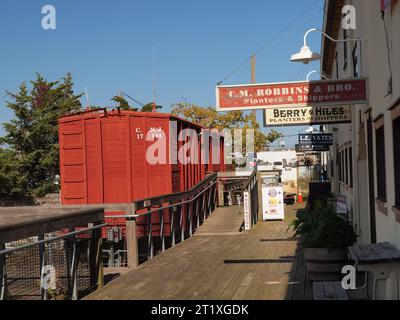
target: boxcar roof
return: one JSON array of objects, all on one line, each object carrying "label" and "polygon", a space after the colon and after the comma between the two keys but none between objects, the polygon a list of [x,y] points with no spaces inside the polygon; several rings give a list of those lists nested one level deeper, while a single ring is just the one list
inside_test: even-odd
[{"label": "boxcar roof", "polygon": [[71,122],[69,121],[74,121],[80,118],[83,119],[107,116],[130,116],[128,115],[139,117],[160,118],[176,120],[201,129],[205,127],[187,120],[179,117],[175,115],[167,113],[149,112],[145,112],[127,111],[114,109],[108,110],[105,108],[101,108],[99,109],[95,109],[83,111],[79,111],[62,117],[59,120],[60,123]]}]

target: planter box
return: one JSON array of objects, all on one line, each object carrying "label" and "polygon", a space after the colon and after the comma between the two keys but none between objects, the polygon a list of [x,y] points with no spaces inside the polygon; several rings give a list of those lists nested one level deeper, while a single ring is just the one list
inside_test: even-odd
[{"label": "planter box", "polygon": [[349,260],[348,256],[348,252],[347,248],[339,249],[312,248],[304,248],[304,255],[308,281],[341,281],[344,275],[341,274],[342,268],[346,265],[353,264],[351,260]]}]

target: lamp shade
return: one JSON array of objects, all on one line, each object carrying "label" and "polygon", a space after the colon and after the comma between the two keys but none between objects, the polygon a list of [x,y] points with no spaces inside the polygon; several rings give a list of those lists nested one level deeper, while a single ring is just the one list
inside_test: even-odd
[{"label": "lamp shade", "polygon": [[302,62],[303,64],[307,64],[312,61],[316,61],[321,59],[321,56],[317,53],[313,53],[308,46],[303,46],[300,51],[301,52],[292,55],[290,60],[293,62]]}]

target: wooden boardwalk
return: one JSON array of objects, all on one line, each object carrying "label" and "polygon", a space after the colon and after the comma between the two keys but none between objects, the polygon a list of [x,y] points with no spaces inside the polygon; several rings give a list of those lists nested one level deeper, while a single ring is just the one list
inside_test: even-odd
[{"label": "wooden boardwalk", "polygon": [[295,207],[286,207],[287,213],[287,222],[259,222],[251,231],[238,233],[243,218],[238,212],[238,208],[219,208],[200,228],[195,236],[157,256],[152,260],[143,264],[137,269],[129,271],[107,285],[103,288],[86,297],[86,299],[117,299],[121,300],[139,299],[180,300],[184,299],[217,300],[230,300],[252,299],[261,300],[312,299],[312,287],[305,279],[304,263],[297,249],[297,241],[292,238],[292,232],[287,230],[288,222],[292,220],[294,216]]}]

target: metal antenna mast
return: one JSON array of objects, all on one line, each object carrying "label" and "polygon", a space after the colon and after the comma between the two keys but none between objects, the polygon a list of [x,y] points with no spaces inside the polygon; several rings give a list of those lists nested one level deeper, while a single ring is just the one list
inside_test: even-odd
[{"label": "metal antenna mast", "polygon": [[155,69],[156,61],[155,48],[153,45],[153,110],[151,111],[155,112],[156,110],[156,100],[157,96],[156,79]]}]

